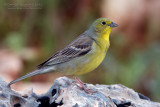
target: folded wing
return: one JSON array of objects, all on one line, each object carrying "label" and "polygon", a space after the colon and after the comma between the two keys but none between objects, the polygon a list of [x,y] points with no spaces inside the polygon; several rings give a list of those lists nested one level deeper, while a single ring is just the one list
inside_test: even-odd
[{"label": "folded wing", "polygon": [[51,57],[47,60],[39,65],[38,64],[38,69],[48,66],[52,66],[58,64],[59,64],[72,60],[73,58],[80,57],[87,54],[87,53],[91,51],[92,45],[93,40],[90,37],[82,35],[82,36],[79,37],[74,41],[66,47],[63,49],[57,52]]}]

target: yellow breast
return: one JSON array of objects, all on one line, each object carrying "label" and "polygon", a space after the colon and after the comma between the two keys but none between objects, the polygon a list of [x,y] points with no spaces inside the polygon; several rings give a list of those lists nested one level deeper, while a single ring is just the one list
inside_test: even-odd
[{"label": "yellow breast", "polygon": [[[82,59],[81,62],[78,63],[79,65],[78,69],[75,71],[73,75],[81,75],[89,72],[92,71],[99,66],[105,57],[106,55],[106,51],[105,49],[101,49],[101,47],[100,47],[95,43],[93,43],[93,48],[92,48],[93,50],[85,56],[84,55],[84,59],[83,57]],[[86,60],[88,61],[84,62],[82,61],[83,59],[84,61]]]}]

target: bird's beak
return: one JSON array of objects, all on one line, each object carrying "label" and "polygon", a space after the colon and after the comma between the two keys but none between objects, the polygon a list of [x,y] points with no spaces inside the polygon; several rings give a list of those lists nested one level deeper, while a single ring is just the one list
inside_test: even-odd
[{"label": "bird's beak", "polygon": [[117,27],[119,25],[113,22],[108,26],[113,27]]}]

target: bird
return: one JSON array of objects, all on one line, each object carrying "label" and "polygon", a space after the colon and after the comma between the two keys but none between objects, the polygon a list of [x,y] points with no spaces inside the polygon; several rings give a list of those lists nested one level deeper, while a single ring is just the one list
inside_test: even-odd
[{"label": "bird", "polygon": [[[94,21],[88,29],[81,34],[72,42],[64,48],[59,51],[58,51],[45,61],[43,63],[39,64],[37,68],[33,71],[21,77],[10,82],[8,85],[9,86],[19,81],[29,77],[41,74],[53,72],[61,72],[65,74],[65,75],[76,76],[84,74],[92,71],[98,67],[101,64],[105,57],[110,45],[110,41],[109,39],[112,28],[119,26],[111,20],[107,18],[98,18],[98,19]],[[88,92],[88,89],[86,89],[81,80],[76,77],[75,79],[80,85],[84,90]]]}]

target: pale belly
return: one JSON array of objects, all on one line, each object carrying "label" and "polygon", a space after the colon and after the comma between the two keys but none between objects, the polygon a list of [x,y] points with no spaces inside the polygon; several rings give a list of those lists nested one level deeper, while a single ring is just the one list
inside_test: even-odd
[{"label": "pale belly", "polygon": [[56,70],[64,73],[64,74],[69,75],[80,75],[84,74],[93,70],[99,66],[103,60],[106,54],[105,52],[101,52],[97,54],[91,52],[91,54],[88,54],[82,57],[78,57],[71,60],[72,61],[66,62],[61,64],[56,67],[58,69]]}]

